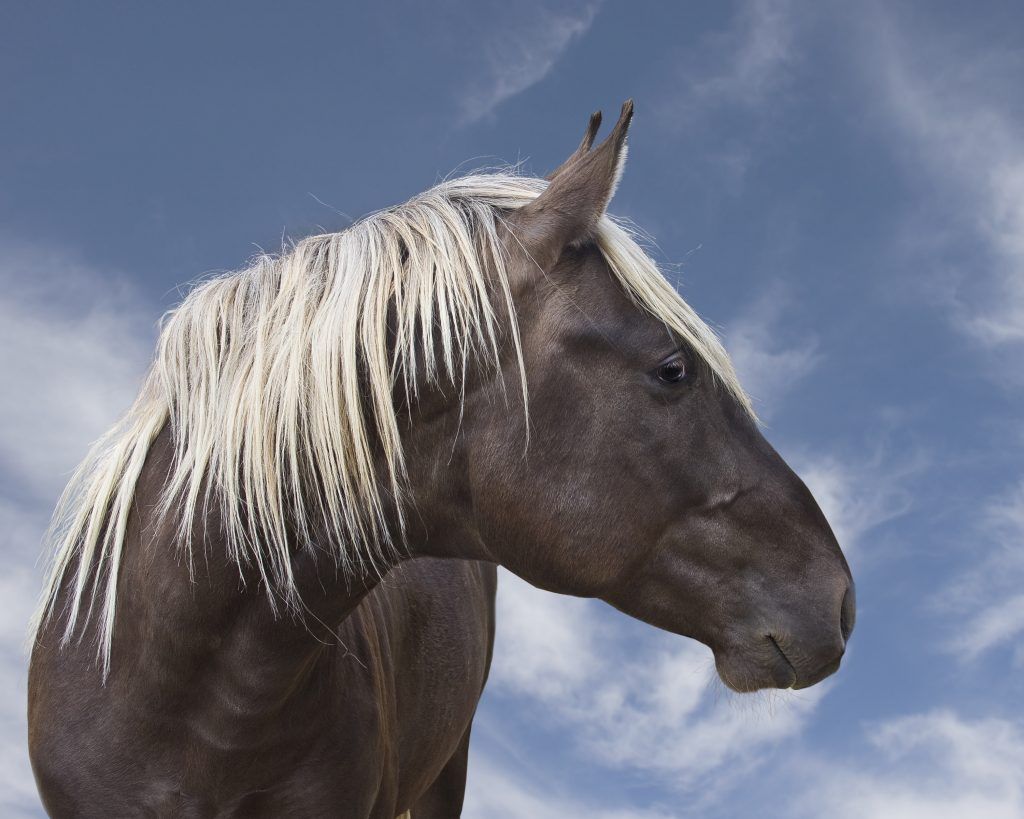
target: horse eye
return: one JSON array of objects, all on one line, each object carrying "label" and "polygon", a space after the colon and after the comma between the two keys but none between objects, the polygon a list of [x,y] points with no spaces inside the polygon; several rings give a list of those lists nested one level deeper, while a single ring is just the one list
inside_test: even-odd
[{"label": "horse eye", "polygon": [[678,383],[684,380],[687,374],[685,363],[682,359],[674,359],[663,364],[658,368],[657,377],[662,381],[666,383]]}]

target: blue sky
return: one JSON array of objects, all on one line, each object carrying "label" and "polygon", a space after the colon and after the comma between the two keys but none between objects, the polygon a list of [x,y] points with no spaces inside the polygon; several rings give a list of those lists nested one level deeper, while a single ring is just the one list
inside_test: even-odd
[{"label": "blue sky", "polygon": [[774,443],[812,486],[850,558],[858,584],[859,624],[840,675],[811,690],[738,698],[716,683],[708,649],[659,633],[597,603],[547,595],[503,574],[495,668],[476,722],[466,816],[649,819],[677,816],[1024,817],[1024,469],[1024,141],[1024,10],[1016,3],[550,2],[525,3],[221,4],[192,7],[77,3],[9,6],[0,35],[0,416],[0,543],[8,568],[0,577],[0,813],[40,815],[24,749],[24,629],[39,586],[38,539],[67,473],[132,398],[153,346],[155,322],[194,277],[239,266],[255,251],[406,198],[455,170],[515,161],[542,175],[574,148],[590,111],[637,100],[628,167],[612,208],[654,234],[663,268],[699,312],[721,329]]}]

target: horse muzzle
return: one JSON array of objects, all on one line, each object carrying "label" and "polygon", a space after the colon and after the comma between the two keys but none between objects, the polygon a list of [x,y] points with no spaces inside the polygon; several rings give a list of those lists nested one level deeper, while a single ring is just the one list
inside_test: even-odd
[{"label": "horse muzzle", "polygon": [[836,672],[839,668],[855,623],[855,592],[851,582],[843,594],[839,611],[825,620],[817,617],[787,618],[791,623],[756,631],[721,648],[713,647],[718,675],[728,687],[739,692],[749,692],[769,688],[801,690],[814,685]]}]

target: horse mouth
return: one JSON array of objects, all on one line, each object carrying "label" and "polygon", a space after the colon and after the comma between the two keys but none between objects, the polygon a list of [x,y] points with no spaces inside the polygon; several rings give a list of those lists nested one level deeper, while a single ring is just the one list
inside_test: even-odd
[{"label": "horse mouth", "polygon": [[778,688],[790,688],[797,690],[811,687],[837,671],[840,666],[843,655],[843,651],[831,658],[809,673],[805,669],[803,674],[799,673],[774,636],[766,635],[777,655],[778,662],[772,670],[773,680]]},{"label": "horse mouth", "polygon": [[796,669],[773,635],[766,635],[767,639],[773,647],[778,659],[782,661],[775,663],[772,672],[772,676],[777,688],[782,689],[797,688],[798,675]]},{"label": "horse mouth", "polygon": [[794,664],[785,653],[777,639],[772,634],[763,634],[758,642],[729,650],[715,652],[716,667],[721,681],[729,688],[738,693],[749,693],[764,689],[787,689],[801,687],[798,673]]},{"label": "horse mouth", "polygon": [[765,689],[786,689],[801,690],[815,685],[839,670],[846,650],[850,624],[837,622],[834,630],[827,630],[812,622],[810,626],[799,622],[787,629],[786,624],[760,623],[751,628],[739,628],[707,643],[714,653],[716,669],[721,680],[727,687],[738,693],[747,693]]}]

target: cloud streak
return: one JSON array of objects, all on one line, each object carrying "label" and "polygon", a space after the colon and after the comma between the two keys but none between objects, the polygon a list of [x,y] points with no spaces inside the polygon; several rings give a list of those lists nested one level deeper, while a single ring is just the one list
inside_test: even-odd
[{"label": "cloud streak", "polygon": [[[1024,74],[1024,59],[1018,49],[1001,49],[986,38],[983,42],[932,30],[929,20],[918,17],[905,23],[876,6],[875,25],[869,28],[867,47],[858,51],[874,87],[881,88],[887,120],[906,143],[908,160],[927,174],[930,185],[938,185],[942,195],[932,205],[952,233],[966,235],[986,249],[988,270],[968,269],[954,272],[959,284],[950,296],[955,322],[967,334],[989,346],[1024,342],[1024,148],[1019,136],[1024,128],[1018,104],[1020,79]],[[930,236],[936,232],[934,221],[924,231]],[[948,262],[939,262],[939,273]]]},{"label": "cloud streak", "polygon": [[710,61],[707,54],[701,55],[700,63],[709,66],[702,71],[688,71],[689,80],[685,85],[690,105],[715,107],[727,105],[757,108],[783,87],[796,58],[794,49],[795,23],[790,0],[749,0],[741,4],[732,26],[725,32],[708,38],[704,46],[718,58]]},{"label": "cloud streak", "polygon": [[860,458],[841,457],[832,453],[799,453],[790,460],[794,468],[811,491],[830,524],[848,560],[856,568],[856,564],[879,557],[863,549],[865,536],[878,527],[905,514],[912,508],[913,499],[906,481],[923,467],[923,458],[915,457],[898,464],[880,447],[874,454]]},{"label": "cloud streak", "polygon": [[[795,14],[791,0],[748,0],[739,4],[727,28],[704,35],[695,48],[678,53],[667,72],[671,84],[659,93],[660,100],[651,108],[669,133],[690,135],[703,142],[698,149],[705,162],[712,159],[722,172],[722,178],[728,189],[736,191],[754,161],[756,152],[764,142],[774,138],[769,128],[790,89],[799,59],[797,40],[800,18]],[[714,142],[704,143],[706,135],[714,133]],[[729,123],[725,131],[718,127],[721,122]]]},{"label": "cloud streak", "polygon": [[726,326],[724,335],[727,348],[732,358],[741,382],[753,400],[759,415],[766,420],[772,416],[783,398],[821,362],[817,339],[811,335],[791,341],[783,320],[786,304],[778,291],[771,291],[755,302]]},{"label": "cloud streak", "polygon": [[1024,583],[1024,553],[1020,550],[1024,539],[1024,481],[989,504],[979,528],[980,541],[987,548],[983,555],[971,554],[972,568],[960,575],[947,590],[939,604],[957,618],[954,637],[946,643],[948,650],[963,662],[974,662],[982,655],[1005,645],[1015,646],[1015,662],[1024,668],[1024,594],[1020,591]]},{"label": "cloud streak", "polygon": [[478,77],[464,89],[459,100],[460,110],[459,121],[461,125],[468,125],[488,118],[504,102],[542,81],[552,70],[568,48],[588,31],[599,9],[600,1],[564,4],[540,3],[526,8],[518,7],[516,17],[497,26],[497,30],[484,40],[481,69]]}]

